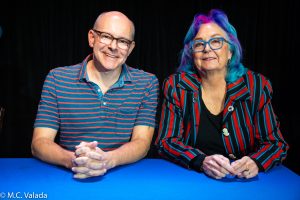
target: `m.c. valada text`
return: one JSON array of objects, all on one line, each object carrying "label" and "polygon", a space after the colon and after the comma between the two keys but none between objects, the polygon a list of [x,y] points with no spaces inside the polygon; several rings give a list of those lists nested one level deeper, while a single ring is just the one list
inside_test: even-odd
[{"label": "m.c. valada text", "polygon": [[7,195],[8,198],[18,198],[33,199],[41,199],[45,198],[44,199],[48,198],[48,195],[47,194],[43,192],[39,193],[33,192],[9,192]]}]

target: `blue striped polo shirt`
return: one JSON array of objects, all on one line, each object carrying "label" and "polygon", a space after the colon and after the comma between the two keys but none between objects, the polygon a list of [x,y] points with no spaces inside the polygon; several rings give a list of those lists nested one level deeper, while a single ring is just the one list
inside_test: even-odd
[{"label": "blue striped polo shirt", "polygon": [[159,86],[158,81],[155,75],[130,67],[125,64],[122,67],[122,72],[118,81],[103,95],[96,85],[88,80],[86,68],[88,61],[92,59],[92,55],[89,55],[82,63],[75,65],[55,68],[48,73],[43,88],[34,127],[45,127],[54,129],[59,131],[60,145],[66,149],[74,151],[76,145],[83,141],[88,142],[95,141],[99,142],[99,147],[105,151],[113,150],[130,141],[131,136],[134,126],[141,125],[155,127],[155,118],[158,99]]}]

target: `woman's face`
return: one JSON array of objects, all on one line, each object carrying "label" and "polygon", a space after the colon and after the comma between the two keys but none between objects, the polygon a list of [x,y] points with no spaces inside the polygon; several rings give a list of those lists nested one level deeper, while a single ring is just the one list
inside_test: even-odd
[{"label": "woman's face", "polygon": [[[202,24],[197,34],[194,39],[194,43],[193,47],[194,51],[193,56],[195,65],[199,71],[222,71],[226,73],[226,69],[228,60],[231,59],[232,55],[231,51],[229,49],[229,44],[225,41],[228,41],[227,36],[225,31],[215,23],[211,22],[211,23]],[[215,37],[217,39],[211,39]],[[205,43],[209,41],[209,43]]]}]

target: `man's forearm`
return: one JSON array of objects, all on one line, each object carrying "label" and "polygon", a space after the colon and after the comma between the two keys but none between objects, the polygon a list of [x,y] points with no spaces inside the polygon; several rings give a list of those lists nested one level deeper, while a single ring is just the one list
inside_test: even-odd
[{"label": "man's forearm", "polygon": [[57,165],[63,166],[67,168],[71,168],[72,166],[72,161],[75,157],[74,153],[70,151],[64,149],[54,142],[45,138],[38,138],[33,141],[31,147],[32,152],[33,156],[34,156],[46,162]]},{"label": "man's forearm", "polygon": [[115,167],[119,165],[122,165],[132,163],[137,161],[141,159],[146,156],[149,149],[150,145],[149,141],[146,141],[142,139],[138,139],[138,140],[131,141],[123,145],[117,149],[112,151],[108,152],[110,158],[111,157],[112,158],[111,163],[108,164],[112,166],[110,167]]}]

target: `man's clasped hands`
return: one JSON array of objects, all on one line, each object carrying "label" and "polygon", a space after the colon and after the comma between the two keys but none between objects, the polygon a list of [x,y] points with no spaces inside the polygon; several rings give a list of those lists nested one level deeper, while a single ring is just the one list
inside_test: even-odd
[{"label": "man's clasped hands", "polygon": [[74,178],[81,179],[83,179],[91,177],[104,175],[107,171],[109,169],[113,167],[113,163],[110,158],[109,152],[106,152],[102,151],[98,146],[97,148],[98,143],[95,141],[93,142],[82,142],[77,146],[76,147],[75,154],[76,158],[73,161],[73,165],[72,170],[75,174],[74,173]]}]

